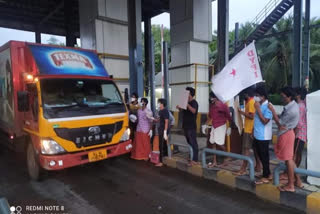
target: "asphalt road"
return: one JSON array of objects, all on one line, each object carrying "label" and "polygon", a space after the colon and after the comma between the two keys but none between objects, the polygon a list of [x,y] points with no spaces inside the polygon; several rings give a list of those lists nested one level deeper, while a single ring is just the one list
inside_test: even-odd
[{"label": "asphalt road", "polygon": [[113,214],[131,213],[135,214],[150,213],[193,213],[197,214],[206,213],[235,213],[239,214],[260,213],[300,213],[297,211],[258,199],[253,194],[228,188],[213,181],[208,181],[168,167],[157,168],[149,163],[130,160],[127,156],[86,165],[48,174],[42,182],[34,182],[29,180],[23,155],[9,151],[0,146],[0,197],[6,197],[11,205],[23,207],[22,213],[50,213],[38,211],[46,206],[57,206],[65,210],[51,213],[86,214],[108,213]]}]

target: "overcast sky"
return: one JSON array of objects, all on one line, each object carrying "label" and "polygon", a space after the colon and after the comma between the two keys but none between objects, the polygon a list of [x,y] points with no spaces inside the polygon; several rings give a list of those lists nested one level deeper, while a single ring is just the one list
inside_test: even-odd
[{"label": "overcast sky", "polygon": [[[252,21],[256,16],[264,7],[270,0],[229,0],[229,29],[232,30],[236,22],[243,24],[248,21]],[[29,32],[0,28],[0,46],[10,40],[14,40],[34,42],[35,41],[35,37],[33,32]],[[168,13],[164,13],[152,19],[152,24],[162,24],[166,27],[170,28],[170,16]],[[311,0],[311,17],[320,17],[320,0]],[[212,27],[213,31],[217,29],[217,1],[212,2]],[[51,35],[42,34],[42,43],[46,43],[50,36]],[[65,37],[56,37],[61,41],[65,42]],[[288,14],[292,13],[293,9],[291,9]]]}]

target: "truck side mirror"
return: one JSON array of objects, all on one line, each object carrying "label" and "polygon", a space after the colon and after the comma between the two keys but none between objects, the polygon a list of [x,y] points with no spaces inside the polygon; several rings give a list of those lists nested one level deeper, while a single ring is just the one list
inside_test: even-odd
[{"label": "truck side mirror", "polygon": [[26,91],[19,91],[17,92],[18,106],[18,111],[21,112],[28,112],[29,110],[29,93]]}]

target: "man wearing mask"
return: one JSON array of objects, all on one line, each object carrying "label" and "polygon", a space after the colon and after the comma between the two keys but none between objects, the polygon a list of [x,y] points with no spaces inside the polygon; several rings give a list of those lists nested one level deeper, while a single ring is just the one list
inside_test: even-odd
[{"label": "man wearing mask", "polygon": [[151,128],[153,119],[151,110],[147,108],[148,100],[149,99],[143,98],[141,100],[141,107],[142,108],[138,109],[137,115],[138,119],[137,127],[133,143],[133,147],[131,153],[131,158],[134,159],[139,160],[143,160],[147,161],[149,159],[149,155],[151,151],[150,137],[152,137],[152,132]]},{"label": "man wearing mask", "polygon": [[298,125],[299,119],[299,105],[294,101],[295,95],[294,90],[290,87],[286,87],[281,89],[281,94],[282,100],[285,106],[280,116],[278,117],[273,107],[270,107],[274,116],[274,119],[279,129],[278,134],[278,141],[275,147],[275,153],[278,159],[284,161],[287,166],[288,180],[288,184],[282,187],[278,187],[280,191],[295,192],[295,186],[302,187],[302,183],[299,176],[294,173],[294,168],[296,168],[296,165],[294,161],[294,146],[295,136],[294,129]]},{"label": "man wearing mask", "polygon": [[253,142],[253,146],[256,150],[259,158],[261,161],[263,168],[263,175],[261,179],[255,182],[257,185],[269,183],[272,178],[271,176],[269,162],[270,157],[269,156],[269,144],[272,139],[272,118],[273,114],[269,108],[268,95],[264,87],[261,86],[256,89],[255,106],[254,126],[253,135],[254,139]]},{"label": "man wearing mask", "polygon": [[[211,91],[209,95],[211,104],[210,106],[209,113],[209,117],[212,121],[212,126],[210,135],[209,142],[212,145],[208,146],[213,149],[219,148],[220,150],[225,151],[226,151],[225,144],[225,138],[227,131],[227,121],[232,122],[232,120],[230,114],[229,107],[224,103],[219,100],[213,92],[212,93]],[[216,154],[213,157],[213,163],[208,163],[208,168],[211,168],[217,166]],[[225,164],[225,159],[223,164],[224,166]]]},{"label": "man wearing mask", "polygon": [[[243,134],[242,139],[242,154],[248,156],[249,156],[250,152],[250,150],[252,147],[253,138],[252,134],[254,122],[255,107],[254,106],[255,101],[254,98],[254,90],[250,88],[249,88],[244,92],[245,100],[245,111],[242,111],[239,107],[238,112],[245,117]],[[247,172],[247,167],[248,163],[247,161],[243,161],[243,163],[240,169],[236,174],[239,175],[245,175]],[[256,171],[261,170],[261,163],[257,156],[256,151],[254,153],[256,161]]]},{"label": "man wearing mask", "polygon": [[198,146],[196,132],[197,124],[196,126],[196,121],[198,110],[198,104],[196,100],[194,99],[195,93],[195,89],[191,87],[187,87],[186,90],[190,92],[189,93],[187,108],[186,110],[182,109],[180,106],[176,106],[176,107],[179,111],[183,111],[183,127],[185,136],[188,144],[192,147],[193,151],[193,160],[190,160],[189,166],[196,164],[197,164],[198,160]]},{"label": "man wearing mask", "polygon": [[160,167],[163,166],[163,157],[167,156],[168,154],[167,142],[169,133],[168,134],[169,122],[169,112],[167,108],[167,103],[166,99],[159,99],[158,101],[158,105],[157,107],[159,112],[158,113],[159,117],[154,121],[159,122],[158,130],[159,138],[159,144],[160,158],[160,162],[154,166]]}]

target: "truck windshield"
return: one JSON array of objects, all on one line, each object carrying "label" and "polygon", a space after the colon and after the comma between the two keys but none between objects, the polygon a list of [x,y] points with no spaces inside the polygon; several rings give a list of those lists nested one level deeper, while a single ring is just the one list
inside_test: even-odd
[{"label": "truck windshield", "polygon": [[108,80],[86,79],[43,79],[39,81],[41,85],[42,103],[44,117],[48,119],[53,118],[73,117],[95,115],[106,114],[121,113],[126,112],[125,106],[123,102],[120,94],[117,88],[113,82]]}]

